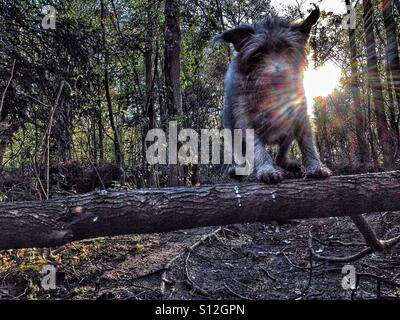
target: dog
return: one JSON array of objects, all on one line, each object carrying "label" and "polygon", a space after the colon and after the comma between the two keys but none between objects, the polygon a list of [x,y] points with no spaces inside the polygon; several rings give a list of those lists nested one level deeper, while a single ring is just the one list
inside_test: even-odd
[{"label": "dog", "polygon": [[[300,162],[289,159],[288,154],[291,144],[297,140],[302,156],[306,177],[311,178],[327,178],[332,175],[331,171],[321,163],[320,157],[316,147],[308,114],[303,82],[305,70],[307,66],[307,45],[312,27],[316,24],[320,16],[320,11],[317,6],[306,19],[299,23],[291,23],[279,17],[268,17],[261,21],[253,24],[242,25],[218,35],[214,41],[232,44],[237,54],[229,66],[225,79],[225,96],[222,117],[223,126],[227,129],[236,130],[254,129],[254,160],[255,172],[258,180],[265,183],[278,183],[283,180],[284,176],[281,169],[295,173],[301,172],[302,167]],[[275,160],[268,147],[272,145],[279,145],[279,152]],[[229,174],[234,178],[240,178],[236,175],[235,167],[230,167]]]}]

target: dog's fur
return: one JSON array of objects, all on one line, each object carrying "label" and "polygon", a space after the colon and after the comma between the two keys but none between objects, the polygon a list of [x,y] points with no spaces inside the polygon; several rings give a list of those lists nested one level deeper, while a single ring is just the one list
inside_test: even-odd
[{"label": "dog's fur", "polygon": [[[215,40],[233,44],[237,52],[236,56],[229,66],[225,82],[225,102],[222,116],[224,127],[228,129],[255,129],[255,170],[259,180],[268,183],[277,183],[283,179],[283,174],[279,167],[289,171],[301,171],[301,164],[288,158],[288,152],[292,142],[296,139],[301,150],[307,177],[318,178],[325,178],[331,175],[331,171],[321,164],[320,157],[315,146],[313,135],[308,115],[303,83],[304,71],[307,65],[307,44],[312,26],[315,25],[321,14],[317,7],[303,23],[291,24],[279,18],[269,17],[253,25],[243,25],[219,35]],[[275,161],[266,145],[278,144],[281,148]],[[232,167],[230,173],[235,173]]]}]

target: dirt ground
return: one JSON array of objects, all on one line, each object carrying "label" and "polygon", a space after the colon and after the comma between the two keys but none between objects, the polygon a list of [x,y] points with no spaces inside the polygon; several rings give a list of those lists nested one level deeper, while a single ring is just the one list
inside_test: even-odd
[{"label": "dirt ground", "polygon": [[[322,263],[310,256],[309,239],[312,238],[314,251],[321,255],[345,256],[354,254],[363,249],[363,240],[348,218],[330,218],[332,219],[300,221],[283,224],[276,223],[268,225],[260,224],[200,229],[162,234],[130,236],[79,242],[60,248],[49,250],[19,250],[0,252],[0,299],[171,299],[254,299],[258,300],[317,299],[400,299],[400,288],[393,281],[400,282],[400,246],[395,247],[389,252],[374,254],[352,264],[360,275],[358,289],[354,291],[342,289],[343,264]],[[400,234],[400,213],[387,213],[367,216],[380,237],[386,239]],[[48,263],[57,267],[57,290],[48,291],[42,290],[40,269]]]}]

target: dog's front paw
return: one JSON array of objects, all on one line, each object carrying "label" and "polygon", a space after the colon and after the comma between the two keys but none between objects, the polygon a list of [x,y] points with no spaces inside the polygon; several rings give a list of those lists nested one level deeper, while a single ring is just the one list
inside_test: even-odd
[{"label": "dog's front paw", "polygon": [[269,167],[267,168],[262,168],[257,171],[257,179],[262,182],[264,183],[271,184],[276,184],[280,182],[285,178],[280,170],[273,167]]},{"label": "dog's front paw", "polygon": [[306,177],[309,178],[320,179],[324,179],[328,178],[332,176],[332,174],[331,170],[326,167],[322,164],[318,164],[307,168],[306,171]]}]

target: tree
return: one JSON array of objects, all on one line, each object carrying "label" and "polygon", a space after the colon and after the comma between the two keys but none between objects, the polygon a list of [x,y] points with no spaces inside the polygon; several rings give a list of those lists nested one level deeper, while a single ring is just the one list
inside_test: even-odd
[{"label": "tree", "polygon": [[[358,149],[358,159],[361,165],[364,166],[368,159],[368,146],[366,141],[366,137],[364,131],[364,114],[362,109],[360,93],[359,87],[358,72],[359,65],[358,58],[359,56],[357,48],[356,37],[356,30],[349,27],[348,33],[350,48],[351,72],[351,80],[350,85],[353,98],[353,109],[355,113],[355,121],[356,133]],[[352,5],[350,0],[346,0],[346,6]]]},{"label": "tree", "polygon": [[[393,15],[393,10],[394,6],[393,0],[384,0],[382,3],[382,9],[384,20],[384,24],[386,32],[386,61],[388,68],[388,72],[387,76],[391,85],[389,85],[389,89],[392,93],[394,92],[395,101],[390,101],[389,104],[396,103],[398,109],[400,106],[400,62],[398,46],[398,30],[396,22]],[[395,116],[396,114],[394,111],[394,119],[391,120],[391,124],[393,132],[393,136],[396,137],[397,143],[397,148],[400,148],[400,137],[399,124]],[[390,107],[394,109],[396,107],[392,106]],[[399,111],[397,109],[397,114]]]},{"label": "tree", "polygon": [[[166,94],[166,101],[169,117],[172,120],[179,120],[179,118],[182,114],[182,99],[180,77],[180,72],[181,68],[180,64],[181,50],[181,31],[179,22],[180,10],[180,0],[165,0],[165,42],[164,65],[165,86]],[[169,186],[177,186],[179,183],[179,166],[174,164],[170,165],[169,182]]]},{"label": "tree", "polygon": [[366,39],[367,61],[367,73],[368,83],[371,89],[374,102],[374,108],[377,124],[378,137],[382,146],[384,162],[384,167],[390,170],[393,166],[393,158],[394,154],[392,146],[393,146],[386,115],[383,94],[383,89],[379,72],[374,31],[374,9],[370,0],[364,0],[363,3],[364,15],[363,13],[364,21],[364,31]]},{"label": "tree", "polygon": [[[22,1],[2,0],[0,4],[0,28],[2,32],[0,47],[0,97],[4,97],[0,120],[0,156],[5,172],[21,170],[31,183],[34,191],[46,182],[43,155],[47,150],[42,141],[47,138],[48,120],[62,80],[67,84],[55,111],[49,143],[49,156],[51,192],[72,192],[81,183],[65,183],[64,164],[73,162],[82,170],[85,182],[92,181],[92,188],[102,187],[98,180],[107,180],[106,187],[123,185],[114,182],[120,180],[122,168],[126,174],[126,187],[137,187],[199,184],[222,179],[224,169],[222,165],[152,166],[147,164],[145,136],[150,129],[158,127],[165,128],[169,121],[177,120],[179,129],[185,127],[199,130],[205,128],[221,128],[220,114],[223,103],[224,77],[231,55],[230,48],[210,45],[210,40],[219,33],[240,23],[250,23],[276,11],[269,0],[196,0],[117,0],[75,0],[61,2],[54,0]],[[390,94],[398,89],[396,75],[396,34],[398,13],[392,11],[398,1],[385,0],[384,5],[390,8],[381,14],[381,2],[370,1],[377,18],[373,24],[376,35],[375,61],[369,45],[369,66],[362,28],[343,32],[341,25],[343,17],[332,12],[321,12],[321,20],[311,37],[312,56],[317,67],[329,60],[342,67],[344,77],[336,91],[321,99],[327,104],[315,120],[316,135],[322,153],[336,172],[344,173],[357,172],[372,160],[378,170],[385,155],[396,153],[383,144],[385,136],[397,135],[399,115],[398,105]],[[42,6],[47,4],[57,7],[57,30],[41,29]],[[297,5],[282,9],[284,17],[292,20],[301,16],[307,4],[300,0]],[[380,88],[367,82],[367,74],[371,81],[381,80]],[[89,178],[84,175],[97,170],[99,174]],[[291,151],[293,157],[299,156],[295,145]],[[366,72],[371,65],[377,65],[371,72]],[[360,4],[357,15],[364,13]],[[385,46],[388,59],[385,65]]]},{"label": "tree", "polygon": [[2,115],[3,113],[4,103],[7,93],[7,91],[13,79],[16,60],[14,60],[12,64],[10,75],[1,97],[0,104],[0,174],[3,168],[3,159],[6,148],[10,142],[13,132],[10,127],[5,120]]},{"label": "tree", "polygon": [[152,187],[157,186],[155,173],[153,168],[147,166],[146,157],[146,142],[145,140],[148,130],[155,128],[156,122],[155,97],[156,82],[158,65],[158,41],[154,41],[158,17],[158,9],[159,0],[150,0],[146,5],[145,12],[146,10],[146,30],[144,56],[145,77],[146,89],[146,96],[143,115],[144,121],[142,139],[143,172],[146,174],[147,186]]},{"label": "tree", "polygon": [[113,134],[114,151],[116,163],[120,171],[120,181],[124,183],[125,179],[123,157],[120,138],[119,134],[118,129],[115,123],[112,100],[110,92],[110,87],[109,70],[108,72],[109,64],[109,58],[107,46],[106,33],[105,21],[106,17],[106,9],[104,4],[104,0],[100,0],[101,10],[101,15],[100,19],[102,34],[103,45],[104,61],[104,86],[106,97],[108,112],[109,119]]}]

